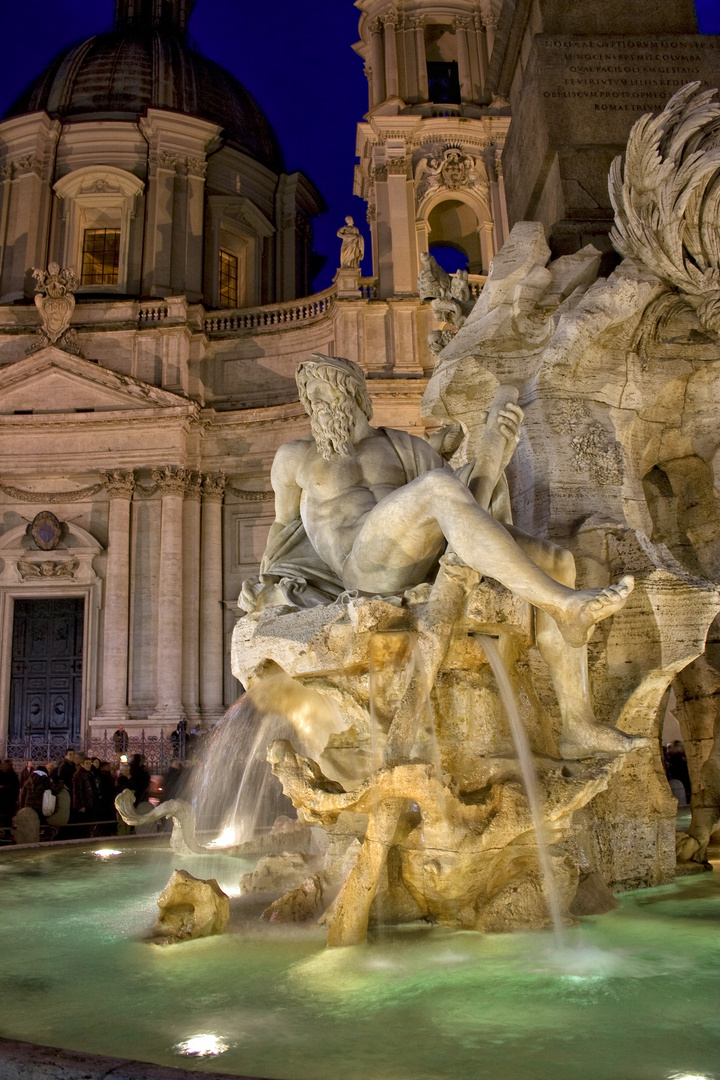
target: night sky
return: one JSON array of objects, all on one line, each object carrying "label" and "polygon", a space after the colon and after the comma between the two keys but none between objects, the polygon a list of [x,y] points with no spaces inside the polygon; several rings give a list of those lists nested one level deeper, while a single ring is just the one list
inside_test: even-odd
[{"label": "night sky", "polygon": [[[315,223],[315,248],[328,259],[314,286],[320,290],[328,285],[339,262],[339,241],[334,237],[346,214],[352,214],[360,228],[365,228],[365,204],[352,195],[356,124],[367,109],[367,85],[361,60],[350,48],[357,39],[359,13],[350,0],[274,0],[267,5],[248,0],[198,0],[190,25],[190,39],[201,51],[233,72],[258,100],[278,134],[288,171],[303,170],[321,191],[330,210]],[[0,78],[0,115],[61,49],[113,26],[114,0],[36,0],[22,4],[0,0],[0,37],[4,44]],[[720,34],[720,0],[696,0],[702,32]],[[362,268],[367,275],[371,272],[369,254]]]}]

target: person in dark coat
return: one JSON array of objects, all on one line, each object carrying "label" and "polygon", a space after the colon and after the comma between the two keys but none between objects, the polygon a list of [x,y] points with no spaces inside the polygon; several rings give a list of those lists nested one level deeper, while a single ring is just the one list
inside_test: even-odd
[{"label": "person in dark coat", "polygon": [[51,779],[62,782],[70,792],[72,788],[72,782],[79,758],[76,752],[72,749],[68,749],[63,757],[51,773]]},{"label": "person in dark coat", "polygon": [[119,757],[127,753],[129,742],[129,737],[127,732],[121,723],[118,728],[114,733],[112,737],[114,747],[116,755]]},{"label": "person in dark coat", "polygon": [[19,802],[19,809],[28,808],[35,810],[42,824],[46,820],[42,812],[42,801],[44,792],[53,788],[47,770],[44,766],[38,766],[30,775],[21,788]]},{"label": "person in dark coat", "polygon": [[73,776],[72,785],[72,810],[71,821],[83,825],[82,829],[76,830],[75,835],[80,836],[90,834],[84,826],[95,821],[95,790],[90,777],[91,759],[82,756]]},{"label": "person in dark coat", "polygon": [[171,762],[168,770],[163,779],[160,802],[165,802],[178,797],[178,790],[183,779],[183,763],[176,759]]},{"label": "person in dark coat", "polygon": [[[93,760],[93,771],[96,775],[98,791],[99,792],[96,805],[98,822],[101,823],[97,831],[97,835],[114,835],[116,831],[116,815],[114,800],[116,792],[115,785],[115,779],[110,762]],[[96,762],[98,762],[96,771]]]},{"label": "person in dark coat", "polygon": [[5,759],[0,765],[0,827],[9,825],[18,807],[20,784],[19,778],[13,767],[10,759]]},{"label": "person in dark coat", "polygon": [[137,753],[132,756],[129,772],[129,786],[133,791],[135,798],[135,806],[146,801],[150,786],[151,780],[151,775],[145,764],[143,755]]}]

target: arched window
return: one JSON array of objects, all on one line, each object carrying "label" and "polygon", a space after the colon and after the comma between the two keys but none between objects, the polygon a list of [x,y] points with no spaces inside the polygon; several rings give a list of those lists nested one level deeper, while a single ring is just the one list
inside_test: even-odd
[{"label": "arched window", "polygon": [[[429,231],[428,238],[429,251],[445,269],[451,272],[444,260],[455,261],[453,270],[466,269],[471,273],[478,274],[483,272],[483,260],[479,233],[480,223],[473,208],[458,199],[448,199],[435,206],[431,211],[428,218]],[[464,265],[460,260],[464,259]]]},{"label": "arched window", "polygon": [[135,213],[137,197],[143,193],[144,183],[132,174],[118,168],[92,166],[73,171],[56,182],[54,189],[60,205],[57,240],[60,265],[75,268],[83,292],[98,293],[121,293],[127,290],[128,264],[130,245],[130,226]]}]

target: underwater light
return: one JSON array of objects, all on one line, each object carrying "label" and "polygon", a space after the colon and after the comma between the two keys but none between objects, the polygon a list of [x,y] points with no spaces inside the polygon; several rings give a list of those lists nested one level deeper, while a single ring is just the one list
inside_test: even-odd
[{"label": "underwater light", "polygon": [[92,852],[97,857],[104,858],[120,855],[122,851],[118,849],[99,849]]},{"label": "underwater light", "polygon": [[223,1054],[228,1048],[228,1043],[220,1037],[211,1033],[202,1033],[176,1044],[173,1048],[176,1052],[188,1056],[196,1056],[200,1057]]},{"label": "underwater light", "polygon": [[714,1080],[711,1076],[704,1074],[675,1073],[670,1075],[666,1080]]},{"label": "underwater light", "polygon": [[670,1075],[666,1080],[712,1080],[714,1079],[706,1074],[700,1074],[676,1073]]},{"label": "underwater light", "polygon": [[227,826],[220,835],[210,842],[207,846],[210,847],[220,848],[234,846],[237,842],[237,838],[236,829],[232,826]]}]

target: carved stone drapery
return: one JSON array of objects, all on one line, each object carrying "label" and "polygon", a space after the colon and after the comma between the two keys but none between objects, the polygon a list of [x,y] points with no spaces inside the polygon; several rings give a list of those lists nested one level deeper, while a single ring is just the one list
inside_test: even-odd
[{"label": "carved stone drapery", "polygon": [[253,491],[236,487],[233,483],[227,482],[226,486],[226,490],[233,495],[243,501],[255,502],[268,502],[274,499],[274,491]]},{"label": "carved stone drapery", "polygon": [[98,483],[86,487],[64,491],[36,491],[18,488],[0,481],[0,490],[11,497],[19,501],[38,504],[42,503],[53,504],[82,501],[91,498],[105,487],[104,483]]}]

